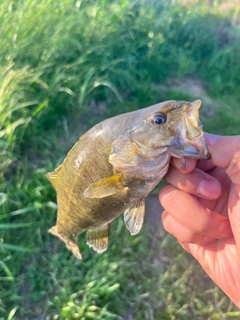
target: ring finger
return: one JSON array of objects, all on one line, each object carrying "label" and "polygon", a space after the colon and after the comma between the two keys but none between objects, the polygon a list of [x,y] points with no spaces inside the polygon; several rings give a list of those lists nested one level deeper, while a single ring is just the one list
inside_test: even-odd
[{"label": "ring finger", "polygon": [[177,221],[166,211],[164,211],[162,215],[162,220],[164,227],[166,231],[172,234],[179,240],[182,242],[187,243],[191,243],[200,244],[198,245],[206,244],[217,240],[214,238],[203,235],[196,233],[193,232],[181,224]]}]

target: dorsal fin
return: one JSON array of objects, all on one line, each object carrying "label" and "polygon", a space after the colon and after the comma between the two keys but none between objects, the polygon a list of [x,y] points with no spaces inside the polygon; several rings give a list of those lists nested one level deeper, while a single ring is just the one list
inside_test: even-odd
[{"label": "dorsal fin", "polygon": [[60,174],[62,167],[62,163],[60,166],[56,168],[53,172],[50,172],[46,174],[47,179],[49,180],[56,191],[57,191],[58,183],[60,175]]}]

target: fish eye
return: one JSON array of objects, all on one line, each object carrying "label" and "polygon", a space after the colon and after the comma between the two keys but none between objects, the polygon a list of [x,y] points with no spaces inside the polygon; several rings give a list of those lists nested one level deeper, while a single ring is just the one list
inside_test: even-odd
[{"label": "fish eye", "polygon": [[165,123],[167,120],[167,116],[163,113],[155,113],[157,114],[153,114],[151,117],[151,123],[156,125],[160,125]]}]

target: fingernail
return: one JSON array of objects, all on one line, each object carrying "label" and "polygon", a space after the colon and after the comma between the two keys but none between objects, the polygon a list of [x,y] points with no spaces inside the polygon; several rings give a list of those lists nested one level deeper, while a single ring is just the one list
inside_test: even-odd
[{"label": "fingernail", "polygon": [[208,179],[205,179],[201,180],[198,186],[197,191],[197,195],[209,199],[215,199],[219,196],[219,192],[221,192],[218,185],[217,185],[215,181]]},{"label": "fingernail", "polygon": [[219,136],[217,135],[206,133],[204,134],[204,138],[208,146],[210,146],[214,144],[219,138]]},{"label": "fingernail", "polygon": [[185,170],[186,166],[186,159],[184,157],[182,160],[182,170]]},{"label": "fingernail", "polygon": [[228,219],[226,220],[224,220],[220,225],[216,233],[216,237],[221,238],[228,238],[232,236],[232,232],[230,224]]}]

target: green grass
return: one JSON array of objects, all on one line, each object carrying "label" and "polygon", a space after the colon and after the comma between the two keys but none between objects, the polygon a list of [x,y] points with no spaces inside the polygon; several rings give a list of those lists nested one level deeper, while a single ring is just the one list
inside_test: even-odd
[{"label": "green grass", "polygon": [[[240,40],[239,26],[231,21],[237,21],[238,12],[233,10],[228,13],[219,12],[217,5],[207,9],[204,3],[197,1],[195,5],[181,6],[170,1],[112,1],[108,0],[88,1],[11,0],[0,3],[0,217],[0,319],[199,319],[238,319],[239,313],[229,300],[209,279],[194,260],[180,248],[176,240],[162,230],[160,222],[158,231],[153,235],[147,222],[139,235],[131,237],[125,227],[121,217],[112,223],[109,250],[101,255],[95,254],[85,243],[84,235],[79,240],[84,261],[77,261],[66,249],[62,242],[48,234],[48,230],[54,223],[57,211],[55,193],[44,174],[59,165],[71,147],[86,130],[102,119],[169,99],[203,99],[201,117],[205,130],[220,134],[239,134],[239,128]],[[199,94],[190,87],[197,80],[201,84]]]}]

